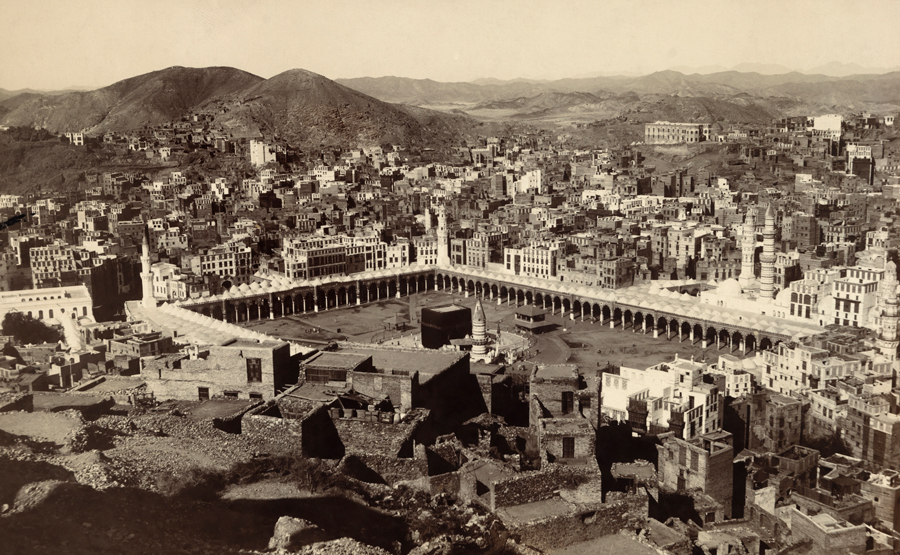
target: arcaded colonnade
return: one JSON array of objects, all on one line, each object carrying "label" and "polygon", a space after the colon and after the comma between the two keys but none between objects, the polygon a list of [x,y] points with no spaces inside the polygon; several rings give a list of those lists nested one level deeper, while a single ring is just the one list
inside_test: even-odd
[{"label": "arcaded colonnade", "polygon": [[484,301],[518,306],[532,305],[574,320],[589,321],[635,333],[651,334],[693,344],[744,353],[771,348],[778,343],[791,340],[791,334],[753,321],[742,323],[728,322],[726,310],[704,305],[702,310],[692,310],[686,314],[663,302],[657,307],[643,306],[612,290],[584,287],[566,287],[558,281],[527,279],[495,273],[416,267],[335,277],[281,290],[274,290],[256,284],[240,286],[218,296],[190,300],[178,304],[184,308],[227,322],[271,319],[291,314],[314,313],[432,290],[440,290],[479,298]]}]

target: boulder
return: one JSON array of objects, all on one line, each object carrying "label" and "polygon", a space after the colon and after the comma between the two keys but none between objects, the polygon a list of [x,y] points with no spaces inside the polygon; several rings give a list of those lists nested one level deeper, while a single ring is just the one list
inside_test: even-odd
[{"label": "boulder", "polygon": [[288,516],[281,516],[277,522],[275,527],[273,536],[270,540],[268,545],[269,549],[293,551],[310,544],[326,541],[331,539],[324,531],[314,524],[302,519]]}]

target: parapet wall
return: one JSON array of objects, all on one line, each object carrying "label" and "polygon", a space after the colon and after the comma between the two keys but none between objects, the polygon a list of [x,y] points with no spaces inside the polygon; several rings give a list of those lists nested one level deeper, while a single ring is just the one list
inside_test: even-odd
[{"label": "parapet wall", "polygon": [[600,492],[601,477],[599,473],[576,468],[554,466],[550,469],[532,472],[497,481],[489,484],[492,511],[504,507],[526,504],[551,498],[560,490],[573,490],[588,483],[596,483],[596,488]]},{"label": "parapet wall", "polygon": [[543,551],[565,547],[580,542],[618,533],[622,531],[635,532],[646,527],[648,515],[648,497],[646,493],[626,494],[611,492],[607,497],[606,502],[591,510],[575,512],[522,523],[507,523],[511,533],[518,536],[521,543]]}]

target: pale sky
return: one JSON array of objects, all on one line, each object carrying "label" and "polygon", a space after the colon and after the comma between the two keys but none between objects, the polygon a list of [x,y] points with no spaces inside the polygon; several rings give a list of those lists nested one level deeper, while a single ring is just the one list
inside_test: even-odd
[{"label": "pale sky", "polygon": [[58,89],[74,86],[105,86],[122,79],[171,66],[232,66],[266,78],[291,68],[303,68],[333,78],[391,75],[445,81],[465,81],[483,77],[506,79],[521,77],[552,79],[610,72],[648,73],[672,67],[732,66],[743,63],[780,64],[800,71],[830,62],[857,63],[866,67],[900,67],[899,0],[556,0],[449,0],[445,1],[411,0],[3,0],[0,39],[0,89]]}]

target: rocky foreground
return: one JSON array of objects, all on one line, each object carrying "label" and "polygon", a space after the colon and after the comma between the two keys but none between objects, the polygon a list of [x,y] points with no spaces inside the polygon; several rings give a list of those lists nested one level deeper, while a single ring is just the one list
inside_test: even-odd
[{"label": "rocky foreground", "polygon": [[433,496],[411,487],[366,483],[341,473],[339,462],[299,459],[283,449],[215,429],[209,421],[196,420],[175,410],[165,414],[132,414],[85,420],[79,412],[71,410],[59,413],[0,412],[0,533],[7,553],[267,553],[271,552],[373,554],[499,553],[520,551],[499,521],[479,506],[461,503],[445,495]]}]

